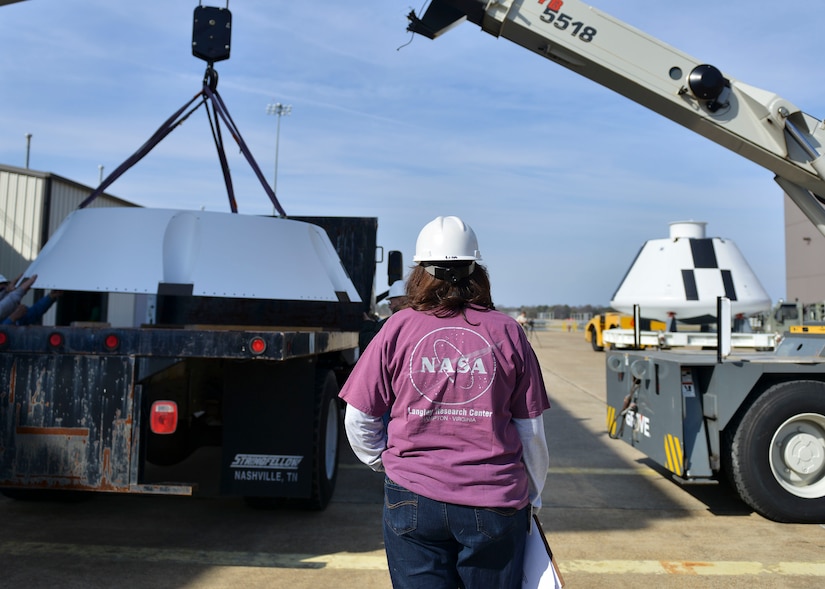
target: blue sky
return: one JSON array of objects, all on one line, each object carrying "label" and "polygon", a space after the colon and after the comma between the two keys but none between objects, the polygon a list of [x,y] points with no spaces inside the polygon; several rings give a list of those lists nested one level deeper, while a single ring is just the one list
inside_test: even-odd
[{"label": "blue sky", "polygon": [[[291,104],[293,113],[281,119],[277,188],[280,201],[288,215],[378,216],[380,245],[401,250],[410,264],[418,229],[437,215],[460,215],[476,229],[498,306],[550,304],[607,304],[643,242],[668,236],[668,222],[690,219],[707,222],[707,234],[735,241],[773,300],[785,296],[783,199],[772,173],[584,78],[466,23],[434,41],[405,33],[407,13],[424,5],[387,0],[316,2],[273,0],[229,0],[233,23],[231,59],[217,63],[219,93],[267,178],[273,180],[277,117],[265,114],[268,103]],[[31,133],[30,167],[96,186],[101,165],[108,174],[142,144],[161,123],[200,90],[205,63],[191,55],[192,17],[196,0],[29,0],[0,8],[0,163],[24,166],[27,133]],[[702,4],[653,0],[596,0],[592,5],[751,85],[775,92],[820,119],[825,108],[822,94],[821,31],[825,29],[825,10],[816,3],[730,0],[703,11]],[[230,210],[204,110],[200,110],[108,189],[110,193],[145,206]],[[240,213],[268,214],[272,207],[246,162],[225,134]],[[224,8],[224,0],[203,3]],[[387,288],[381,275],[376,287]]]}]

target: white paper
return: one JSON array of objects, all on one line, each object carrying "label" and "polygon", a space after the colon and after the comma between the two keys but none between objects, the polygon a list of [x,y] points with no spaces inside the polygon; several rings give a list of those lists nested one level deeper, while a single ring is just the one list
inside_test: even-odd
[{"label": "white paper", "polygon": [[522,589],[561,589],[563,586],[553,567],[541,532],[538,528],[535,519],[531,517],[531,531],[528,535],[525,548],[524,569]]}]

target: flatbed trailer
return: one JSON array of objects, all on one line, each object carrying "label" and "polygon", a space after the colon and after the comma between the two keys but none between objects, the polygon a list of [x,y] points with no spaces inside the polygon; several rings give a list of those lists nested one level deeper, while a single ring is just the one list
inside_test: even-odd
[{"label": "flatbed trailer", "polygon": [[[191,495],[198,485],[192,482],[157,483],[146,480],[145,462],[168,464],[182,460],[211,436],[213,442],[223,441],[221,463],[222,493],[255,496],[308,497],[335,466],[336,454],[323,454],[326,436],[337,436],[336,380],[332,367],[322,360],[357,347],[357,333],[314,330],[171,328],[114,329],[105,327],[50,327],[8,327],[0,331],[1,349],[14,348],[14,354],[0,353],[0,382],[4,384],[0,412],[0,486],[8,489],[54,489]],[[182,391],[210,379],[215,403],[222,401],[220,415],[210,412],[207,396],[185,399],[176,392],[181,422],[177,431],[153,446],[148,429],[153,399],[170,397],[170,386]]]},{"label": "flatbed trailer", "polygon": [[[46,288],[64,288],[53,326],[0,326],[0,490],[13,497],[70,491],[194,495],[199,489],[199,481],[220,479],[220,495],[243,496],[256,504],[288,499],[319,509],[328,505],[337,479],[340,402],[336,395],[359,357],[359,330],[374,301],[377,219],[356,217],[273,218],[197,211],[103,208],[77,211],[68,218],[30,268]],[[220,458],[194,474],[181,467],[196,450],[218,448]],[[103,322],[71,317],[91,308],[88,300],[109,311]],[[152,321],[119,326],[105,319],[148,315]],[[133,303],[127,312],[120,308],[123,297]],[[142,301],[147,311],[141,315],[136,301]]]},{"label": "flatbed trailer", "polygon": [[[605,330],[602,337],[605,344],[612,349],[629,349],[652,348],[664,349],[688,347],[717,348],[718,334],[714,332],[690,331],[673,332],[663,331],[642,331],[637,334],[633,329],[614,328]],[[731,333],[731,347],[736,348],[749,348],[760,351],[773,350],[780,338],[779,334],[773,333]]]}]

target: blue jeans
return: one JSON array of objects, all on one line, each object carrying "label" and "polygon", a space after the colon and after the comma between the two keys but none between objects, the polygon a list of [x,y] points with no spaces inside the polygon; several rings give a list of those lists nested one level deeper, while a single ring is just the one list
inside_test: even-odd
[{"label": "blue jeans", "polygon": [[384,521],[384,539],[391,579],[394,589],[520,589],[522,584],[524,549],[529,522],[529,506],[523,509],[505,508],[477,508],[434,501],[412,492],[386,478],[385,482]]}]

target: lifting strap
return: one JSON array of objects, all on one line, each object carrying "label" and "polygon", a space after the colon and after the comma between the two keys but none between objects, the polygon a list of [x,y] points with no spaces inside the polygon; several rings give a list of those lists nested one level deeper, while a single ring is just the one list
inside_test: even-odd
[{"label": "lifting strap", "polygon": [[[84,208],[105,191],[113,182],[145,156],[168,135],[203,104],[206,109],[226,186],[231,212],[238,213],[228,163],[226,158],[220,126],[220,119],[226,125],[278,213],[282,216],[287,216],[272,188],[267,182],[217,91],[217,73],[210,64],[206,71],[202,89],[191,99],[163,123],[145,143],[102,181],[99,185],[77,208]],[[200,102],[187,112],[188,108],[200,98]],[[209,109],[209,102],[214,112],[214,118]]]}]

